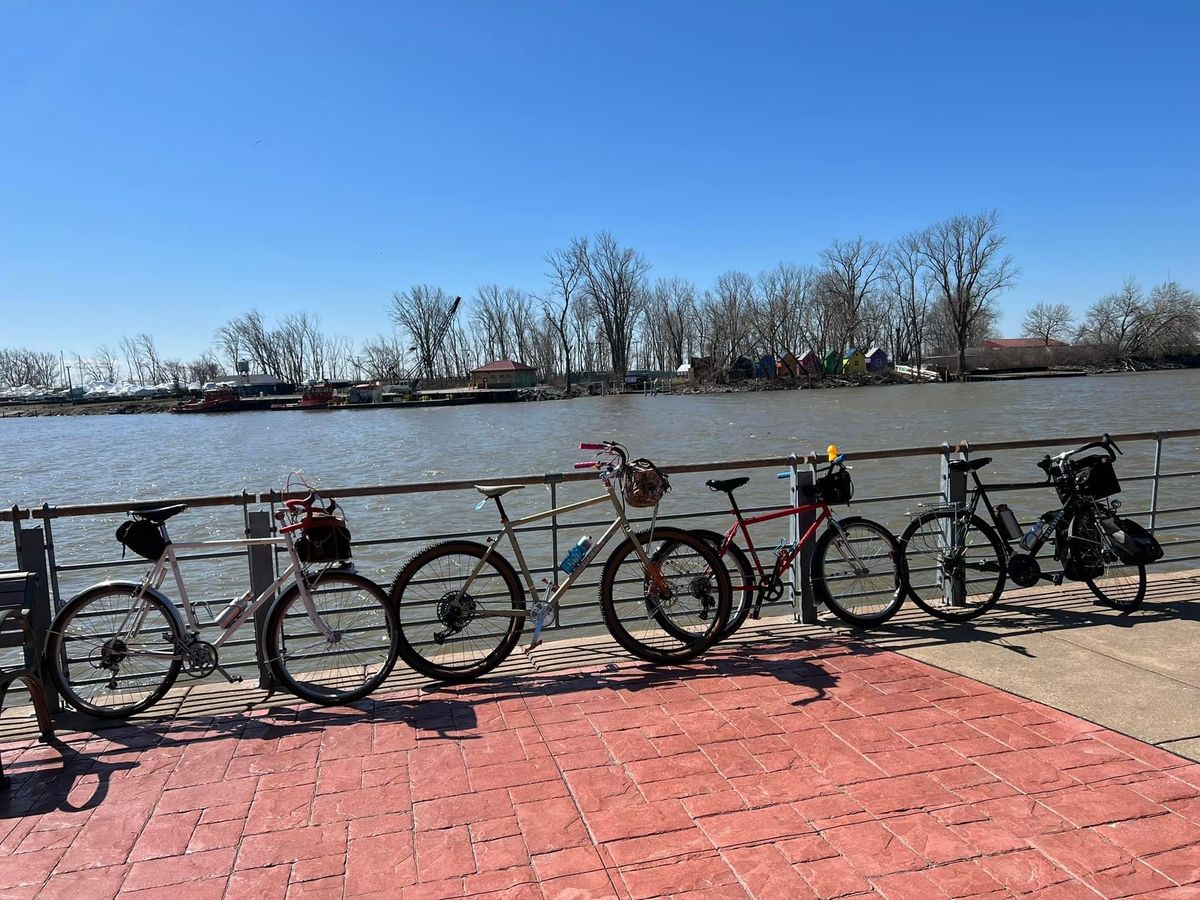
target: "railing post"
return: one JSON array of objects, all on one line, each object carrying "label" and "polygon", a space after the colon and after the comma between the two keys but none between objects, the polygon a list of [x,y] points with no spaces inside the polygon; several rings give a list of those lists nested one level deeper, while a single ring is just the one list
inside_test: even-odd
[{"label": "railing post", "polygon": [[1155,445],[1154,464],[1149,528],[1151,532],[1155,531],[1159,491],[1159,485],[1161,473],[1161,464],[1163,444],[1163,439],[1160,432],[1155,433]]},{"label": "railing post", "polygon": [[[551,516],[551,558],[550,562],[551,570],[550,578],[554,580],[556,576],[556,568],[560,559],[558,533],[558,516]],[[563,481],[563,475],[559,473],[548,473],[544,476],[549,487],[551,508],[557,508],[557,485]],[[558,627],[560,623],[560,607],[556,605],[553,611],[553,627]]]},{"label": "railing post", "polygon": [[20,509],[19,505],[14,504],[11,510],[14,536],[14,556],[20,569],[21,547],[21,532],[19,515]]},{"label": "railing post", "polygon": [[[248,546],[247,551],[251,589],[257,597],[274,582],[274,548],[270,544]],[[263,637],[270,603],[263,605],[254,615],[255,651],[259,672],[259,687],[269,691],[274,684],[263,654]],[[256,510],[246,512],[247,538],[271,538],[271,515],[265,511]]]},{"label": "railing post", "polygon": [[[940,480],[943,502],[947,505],[963,506],[966,501],[966,473],[952,471],[950,467],[952,450],[947,443],[943,443],[942,448],[940,468]],[[946,579],[944,571],[938,574],[943,594],[952,606],[964,606],[966,601],[965,573],[960,569],[952,578]],[[954,519],[948,518],[944,522],[941,538],[943,552],[948,551],[960,542],[954,532],[958,526]],[[969,453],[969,444],[963,452],[964,459]]]},{"label": "railing post", "polygon": [[57,612],[63,605],[57,571],[56,555],[52,529],[51,510],[49,504],[43,504],[42,515],[45,539],[45,552],[49,577],[50,596],[53,602],[53,609]]},{"label": "railing post", "polygon": [[[817,610],[810,575],[812,556],[812,541],[803,544],[789,572],[789,584],[792,598],[794,621],[803,624],[817,624]],[[794,508],[808,501],[807,489],[815,483],[815,470],[811,461],[802,468],[795,454],[791,455],[790,503]],[[813,511],[805,511],[789,517],[789,543],[793,545],[799,541],[816,520]]]},{"label": "railing post", "polygon": [[[31,526],[21,530],[18,566],[21,571],[36,573],[37,585],[30,614],[31,624],[36,640],[45,641],[52,617],[45,541],[42,526]],[[56,691],[51,688],[46,691],[51,713],[59,712],[61,708],[59,697]],[[53,685],[50,668],[52,662],[44,657],[41,674],[44,685]]]}]

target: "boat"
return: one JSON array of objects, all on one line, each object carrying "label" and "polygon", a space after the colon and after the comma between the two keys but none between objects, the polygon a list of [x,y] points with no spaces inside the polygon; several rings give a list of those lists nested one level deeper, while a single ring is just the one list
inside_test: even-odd
[{"label": "boat", "polygon": [[178,413],[199,413],[236,411],[241,408],[239,397],[232,387],[225,384],[204,390],[201,399],[180,404],[171,411]]},{"label": "boat", "polygon": [[278,403],[270,405],[272,410],[319,410],[328,409],[334,395],[334,387],[327,382],[318,382],[305,387],[300,400],[295,403]]}]

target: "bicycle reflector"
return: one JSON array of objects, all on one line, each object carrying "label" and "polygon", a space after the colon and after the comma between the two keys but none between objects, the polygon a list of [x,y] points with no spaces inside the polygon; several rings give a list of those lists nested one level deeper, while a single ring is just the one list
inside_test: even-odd
[{"label": "bicycle reflector", "polygon": [[834,462],[840,454],[836,445],[831,443],[827,448],[827,457],[829,462]]}]

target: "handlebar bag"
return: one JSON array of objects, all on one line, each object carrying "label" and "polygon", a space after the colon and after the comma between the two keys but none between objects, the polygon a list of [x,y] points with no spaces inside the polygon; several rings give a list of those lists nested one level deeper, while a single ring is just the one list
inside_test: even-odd
[{"label": "handlebar bag", "polygon": [[625,468],[623,490],[626,503],[630,506],[641,508],[651,508],[657,506],[666,492],[671,491],[669,477],[647,458],[638,458],[628,463]]},{"label": "handlebar bag", "polygon": [[305,528],[295,543],[297,554],[303,563],[332,563],[350,559],[352,555],[351,542],[351,534],[344,521],[335,516],[319,515],[313,517],[311,524]]},{"label": "handlebar bag", "polygon": [[849,472],[844,468],[840,468],[816,479],[814,485],[805,492],[810,498],[823,500],[826,504],[838,504],[849,503],[853,495],[853,483]]},{"label": "handlebar bag", "polygon": [[1092,498],[1102,498],[1116,494],[1122,491],[1110,458],[1102,456],[1093,456],[1084,458],[1074,463],[1076,491]]},{"label": "handlebar bag", "polygon": [[1111,549],[1122,561],[1130,565],[1149,564],[1160,560],[1164,554],[1164,550],[1153,534],[1132,520],[1120,517],[1101,520],[1101,526],[1108,535]]},{"label": "handlebar bag", "polygon": [[129,519],[122,523],[116,531],[116,538],[125,548],[144,558],[157,561],[161,556],[168,543],[163,534],[163,528],[159,523],[143,519]]}]

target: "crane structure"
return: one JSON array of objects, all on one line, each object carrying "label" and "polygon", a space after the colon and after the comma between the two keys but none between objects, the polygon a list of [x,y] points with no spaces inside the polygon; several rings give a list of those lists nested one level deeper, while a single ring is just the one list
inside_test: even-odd
[{"label": "crane structure", "polygon": [[461,303],[461,297],[456,296],[445,314],[428,332],[428,339],[423,350],[417,345],[409,349],[418,352],[418,361],[401,372],[394,371],[389,374],[396,392],[408,399],[416,398],[418,386],[422,378],[432,375],[436,357],[445,341]]}]

